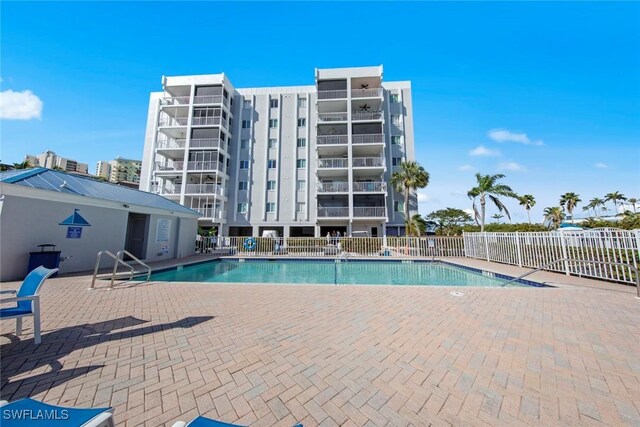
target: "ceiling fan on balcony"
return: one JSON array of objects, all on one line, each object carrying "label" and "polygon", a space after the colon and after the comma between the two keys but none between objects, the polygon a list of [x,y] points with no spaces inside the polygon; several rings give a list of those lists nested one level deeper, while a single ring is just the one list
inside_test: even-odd
[{"label": "ceiling fan on balcony", "polygon": [[370,111],[371,107],[371,106],[367,104],[362,104],[364,105],[359,105],[360,111],[361,112],[366,112]]},{"label": "ceiling fan on balcony", "polygon": [[361,84],[361,89],[368,89],[369,85],[370,84]]}]

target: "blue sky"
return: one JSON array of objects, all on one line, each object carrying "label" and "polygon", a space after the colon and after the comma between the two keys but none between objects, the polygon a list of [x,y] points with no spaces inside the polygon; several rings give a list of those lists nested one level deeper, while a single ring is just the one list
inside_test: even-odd
[{"label": "blue sky", "polygon": [[[1,3],[1,83],[4,116],[38,117],[27,120],[3,119],[0,123],[0,159],[5,163],[20,162],[26,154],[37,154],[47,149],[88,164],[92,173],[98,160],[142,157],[149,92],[161,90],[161,75],[226,73],[236,87],[313,84],[314,68],[384,65],[384,80],[412,80],[416,158],[431,173],[431,185],[421,192],[421,214],[445,207],[470,208],[466,193],[474,184],[474,172],[507,174],[504,181],[520,194],[533,194],[538,202],[531,215],[539,222],[543,207],[557,205],[560,193],[577,192],[584,201],[618,190],[630,197],[640,197],[640,4],[636,3],[282,3],[101,3]],[[513,202],[508,202],[514,221],[526,221],[526,213]]]}]

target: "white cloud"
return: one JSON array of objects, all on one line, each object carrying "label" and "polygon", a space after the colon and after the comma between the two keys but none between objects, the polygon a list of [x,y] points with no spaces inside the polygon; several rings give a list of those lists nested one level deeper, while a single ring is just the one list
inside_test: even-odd
[{"label": "white cloud", "polygon": [[468,208],[464,209],[463,210],[463,211],[470,215],[473,218],[475,214],[473,210],[474,209]]},{"label": "white cloud", "polygon": [[506,129],[498,129],[500,128],[490,130],[487,135],[493,140],[500,143],[507,142],[514,142],[523,144],[528,145],[535,145],[540,146],[544,145],[543,140],[537,140],[533,141],[524,133],[515,133],[510,131]]},{"label": "white cloud", "polygon": [[500,152],[496,150],[489,149],[481,145],[474,149],[469,152],[470,157],[471,156],[499,156]]},{"label": "white cloud", "polygon": [[596,168],[603,169],[608,168],[608,165],[604,163],[599,162],[594,165]]},{"label": "white cloud", "polygon": [[0,119],[21,120],[40,119],[43,106],[43,102],[34,94],[29,89],[21,92],[15,92],[11,90],[7,90],[0,92]]},{"label": "white cloud", "polygon": [[424,192],[418,191],[417,196],[418,203],[423,203],[432,201],[432,197],[426,193]]},{"label": "white cloud", "polygon": [[503,162],[498,165],[498,168],[502,170],[517,171],[526,171],[526,168],[525,168],[521,165],[515,162]]},{"label": "white cloud", "polygon": [[467,164],[466,164],[458,167],[458,170],[461,171],[471,171],[476,169],[471,165]]}]

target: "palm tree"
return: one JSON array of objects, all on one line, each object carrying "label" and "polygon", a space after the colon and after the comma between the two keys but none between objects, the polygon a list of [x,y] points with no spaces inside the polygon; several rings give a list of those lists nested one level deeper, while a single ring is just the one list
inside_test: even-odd
[{"label": "palm tree", "polygon": [[545,220],[549,221],[557,230],[565,216],[561,207],[548,207],[544,209]]},{"label": "palm tree", "polygon": [[602,199],[596,197],[590,200],[588,205],[587,206],[593,209],[596,217],[600,217],[599,216],[597,212],[597,208],[601,206],[604,206],[605,201]]},{"label": "palm tree", "polygon": [[[476,221],[480,220],[481,233],[484,231],[486,204],[486,198],[488,197],[498,209],[500,212],[504,211],[509,219],[511,219],[507,208],[497,196],[502,196],[514,198],[518,198],[517,194],[507,185],[496,183],[506,176],[502,174],[490,175],[482,175],[476,172],[477,186],[472,188],[467,194],[469,198],[473,200],[473,208],[475,213]],[[475,201],[479,196],[480,200],[480,211],[479,213]]]},{"label": "palm tree", "polygon": [[636,204],[638,203],[638,199],[636,198],[629,198],[627,201],[631,204],[634,214],[637,213],[636,208]]},{"label": "palm tree", "polygon": [[31,163],[27,160],[24,161],[20,163],[13,163],[14,167],[16,170],[23,169],[27,169],[32,167]]},{"label": "palm tree", "polygon": [[572,192],[568,192],[560,197],[560,206],[566,209],[573,222],[573,217],[572,213],[574,209],[581,200],[578,194]]},{"label": "palm tree", "polygon": [[612,201],[614,204],[614,208],[616,216],[617,214],[617,202],[619,201],[621,202],[627,200],[627,199],[624,195],[617,191],[611,193],[609,193],[605,195],[605,202]]},{"label": "palm tree", "polygon": [[400,169],[392,174],[391,181],[391,185],[399,192],[404,194],[404,216],[407,230],[411,218],[409,214],[409,199],[411,191],[424,188],[429,184],[430,174],[420,165],[414,161],[409,161],[400,163]]},{"label": "palm tree", "polygon": [[504,215],[500,214],[496,214],[492,215],[492,218],[498,222],[499,223],[500,223],[500,219],[504,217]]},{"label": "palm tree", "polygon": [[536,202],[534,196],[527,194],[518,198],[520,205],[525,207],[526,211],[527,211],[528,219],[529,224],[531,224],[530,215],[530,208],[534,206]]},{"label": "palm tree", "polygon": [[417,237],[426,234],[426,222],[424,218],[419,214],[414,214],[406,224],[407,236],[415,236]]}]

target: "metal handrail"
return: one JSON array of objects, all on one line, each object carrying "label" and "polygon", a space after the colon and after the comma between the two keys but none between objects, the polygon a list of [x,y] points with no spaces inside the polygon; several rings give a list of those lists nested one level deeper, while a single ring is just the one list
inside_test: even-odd
[{"label": "metal handrail", "polygon": [[[147,276],[146,281],[149,281],[151,273],[151,268],[145,263],[126,250],[125,251],[124,249],[119,251],[116,255],[119,259],[122,259],[123,253],[127,255],[139,264],[147,269]],[[113,283],[116,270],[116,267],[114,267],[114,274],[112,277],[111,287],[112,285],[113,287]]]},{"label": "metal handrail", "polygon": [[101,250],[98,254],[93,276],[90,288],[87,289],[90,290],[95,289],[95,282],[99,268],[101,258],[103,254],[107,254],[116,261],[114,265],[114,271],[112,275],[111,285],[110,288],[113,287],[114,277],[117,270],[118,263],[122,264],[130,268],[130,280],[133,276],[134,268],[122,260],[117,256],[107,250]]},{"label": "metal handrail", "polygon": [[619,266],[627,267],[635,271],[636,275],[636,286],[637,294],[636,298],[640,299],[640,270],[632,265],[624,263],[604,261],[586,260],[582,259],[568,258],[561,258],[546,264],[535,269],[503,283],[500,286],[504,287],[510,283],[517,281],[532,274],[542,270],[559,262],[563,262],[572,261],[580,263],[588,263],[604,265]]}]

